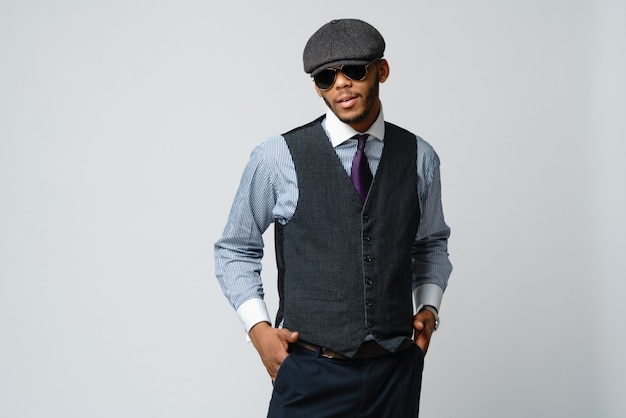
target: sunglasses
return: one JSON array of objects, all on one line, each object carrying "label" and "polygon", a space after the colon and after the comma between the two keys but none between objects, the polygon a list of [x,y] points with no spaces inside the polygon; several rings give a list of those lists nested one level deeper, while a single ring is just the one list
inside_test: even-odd
[{"label": "sunglasses", "polygon": [[377,58],[367,64],[357,65],[340,65],[328,68],[313,76],[314,81],[317,87],[322,90],[327,90],[334,84],[336,77],[337,70],[341,70],[344,75],[348,78],[355,81],[361,81],[366,78],[369,65],[381,59]]}]

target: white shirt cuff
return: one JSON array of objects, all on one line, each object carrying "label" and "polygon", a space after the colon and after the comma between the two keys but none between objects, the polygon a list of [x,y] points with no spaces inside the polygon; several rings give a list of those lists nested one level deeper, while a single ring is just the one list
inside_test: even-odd
[{"label": "white shirt cuff", "polygon": [[248,300],[241,305],[239,307],[236,312],[245,328],[247,334],[253,326],[260,322],[264,322],[272,323],[265,303],[262,299],[256,298]]},{"label": "white shirt cuff", "polygon": [[425,305],[433,306],[439,312],[441,303],[443,296],[443,290],[438,285],[432,284],[422,284],[413,290],[413,303],[414,315]]}]

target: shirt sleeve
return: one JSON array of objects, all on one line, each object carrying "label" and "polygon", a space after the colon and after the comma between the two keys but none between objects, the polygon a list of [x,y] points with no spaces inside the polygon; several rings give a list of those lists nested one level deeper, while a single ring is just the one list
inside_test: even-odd
[{"label": "shirt sleeve", "polygon": [[263,143],[253,150],[249,161],[244,171],[229,214],[228,220],[222,235],[214,245],[215,267],[216,275],[223,292],[237,313],[247,332],[256,324],[263,321],[271,322],[264,300],[264,293],[261,277],[262,259],[264,251],[263,233],[273,221],[273,209],[276,203],[274,188],[274,174],[264,152]]},{"label": "shirt sleeve", "polygon": [[444,219],[441,197],[440,162],[437,154],[428,143],[418,138],[418,191],[421,213],[421,220],[412,251],[413,275],[413,293],[414,307],[429,305],[434,307],[438,310],[452,270],[452,265],[449,259],[447,246],[450,230]]}]

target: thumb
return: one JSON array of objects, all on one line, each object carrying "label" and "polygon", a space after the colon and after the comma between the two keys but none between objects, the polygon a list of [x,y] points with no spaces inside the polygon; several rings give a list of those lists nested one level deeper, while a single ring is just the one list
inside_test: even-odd
[{"label": "thumb", "polygon": [[294,331],[295,332],[290,332],[288,336],[288,342],[293,343],[297,341],[299,337],[299,333]]},{"label": "thumb", "polygon": [[297,341],[299,336],[298,332],[293,331],[293,332],[288,329],[283,329],[283,336],[287,342],[292,343]]},{"label": "thumb", "polygon": [[415,322],[414,320],[414,329],[419,332],[421,332],[425,327],[423,322],[421,321],[416,320]]}]

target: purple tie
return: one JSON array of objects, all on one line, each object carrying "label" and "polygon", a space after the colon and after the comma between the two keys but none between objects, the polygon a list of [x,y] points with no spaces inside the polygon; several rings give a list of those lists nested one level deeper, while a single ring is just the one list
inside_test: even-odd
[{"label": "purple tie", "polygon": [[364,150],[366,140],[369,135],[356,135],[352,137],[358,140],[357,150],[353,158],[350,176],[355,187],[360,196],[363,204],[365,201],[373,178]]}]

